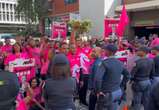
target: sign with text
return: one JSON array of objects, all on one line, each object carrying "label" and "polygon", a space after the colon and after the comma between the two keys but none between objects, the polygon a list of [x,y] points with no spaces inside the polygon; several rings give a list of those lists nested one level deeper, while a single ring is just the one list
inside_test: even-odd
[{"label": "sign with text", "polygon": [[25,80],[23,79],[24,77],[27,82],[28,81],[35,76],[35,73],[32,71],[35,65],[35,59],[23,59],[19,58],[21,59],[17,59],[9,63],[9,71],[12,72],[16,73],[18,77],[20,82],[22,82],[22,80]]},{"label": "sign with text", "polygon": [[67,31],[67,24],[63,22],[53,22],[52,27],[52,38],[55,39],[59,37],[65,39],[66,39]]}]

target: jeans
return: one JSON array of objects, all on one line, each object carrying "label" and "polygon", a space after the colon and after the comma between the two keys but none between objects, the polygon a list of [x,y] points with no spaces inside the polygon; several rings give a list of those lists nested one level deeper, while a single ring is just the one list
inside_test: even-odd
[{"label": "jeans", "polygon": [[158,82],[159,84],[159,77],[153,77],[152,80],[152,85],[155,86]]},{"label": "jeans", "polygon": [[117,90],[111,93],[106,93],[105,96],[101,95],[103,96],[99,96],[97,103],[97,110],[117,110],[118,109],[118,105],[122,95],[122,90],[120,89]]},{"label": "jeans", "polygon": [[150,80],[144,80],[146,81],[142,81],[134,82],[132,86],[133,94],[133,101],[132,106],[133,110],[140,110],[141,108],[141,104],[143,104],[144,108],[146,107],[148,100],[148,98],[150,90],[151,84]]}]

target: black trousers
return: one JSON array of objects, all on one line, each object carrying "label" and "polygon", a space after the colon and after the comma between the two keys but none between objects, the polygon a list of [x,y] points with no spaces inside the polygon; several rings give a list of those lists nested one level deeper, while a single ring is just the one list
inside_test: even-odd
[{"label": "black trousers", "polygon": [[97,99],[97,94],[96,96],[95,92],[92,91],[89,97],[89,110],[95,110]]},{"label": "black trousers", "polygon": [[79,95],[80,103],[87,105],[86,99],[88,86],[89,75],[82,75],[82,77],[81,81],[83,81],[83,83],[84,83],[82,87],[79,88]]}]

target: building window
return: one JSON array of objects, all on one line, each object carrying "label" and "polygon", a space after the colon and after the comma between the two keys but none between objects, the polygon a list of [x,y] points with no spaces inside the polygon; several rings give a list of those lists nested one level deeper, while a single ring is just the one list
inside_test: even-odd
[{"label": "building window", "polygon": [[11,15],[11,21],[13,21],[13,13],[12,11],[10,17]]},{"label": "building window", "polygon": [[6,20],[5,13],[4,11],[3,13],[3,21],[5,21]]},{"label": "building window", "polygon": [[9,12],[7,12],[7,21],[9,21]]},{"label": "building window", "polygon": [[6,9],[8,12],[9,8],[9,5],[7,3],[6,5]]},{"label": "building window", "polygon": [[76,0],[64,0],[65,4],[69,4],[76,3],[78,1]]},{"label": "building window", "polygon": [[4,11],[5,7],[5,4],[3,2],[2,4],[2,8]]}]

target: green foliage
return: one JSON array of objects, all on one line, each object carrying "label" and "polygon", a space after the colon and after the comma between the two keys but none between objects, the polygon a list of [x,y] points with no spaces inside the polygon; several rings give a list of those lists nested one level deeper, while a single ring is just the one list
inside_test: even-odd
[{"label": "green foliage", "polygon": [[73,29],[71,30],[75,30],[77,33],[81,34],[89,32],[92,26],[92,24],[90,20],[86,20],[80,21],[76,20],[72,20],[67,24]]},{"label": "green foliage", "polygon": [[46,1],[48,0],[18,0],[18,4],[16,8],[16,11],[18,15],[21,14],[23,14],[25,17],[26,22],[29,24],[34,24],[38,22],[41,18],[47,15],[48,7],[47,8],[47,3]]},{"label": "green foliage", "polygon": [[46,15],[47,17],[48,11],[48,4],[47,0],[18,0],[18,4],[16,8],[16,11],[17,15],[23,15],[25,18],[26,24],[27,22],[25,29],[18,33],[19,34],[26,36],[33,33],[39,33],[38,31],[38,27],[37,29],[39,21],[45,17]]}]

